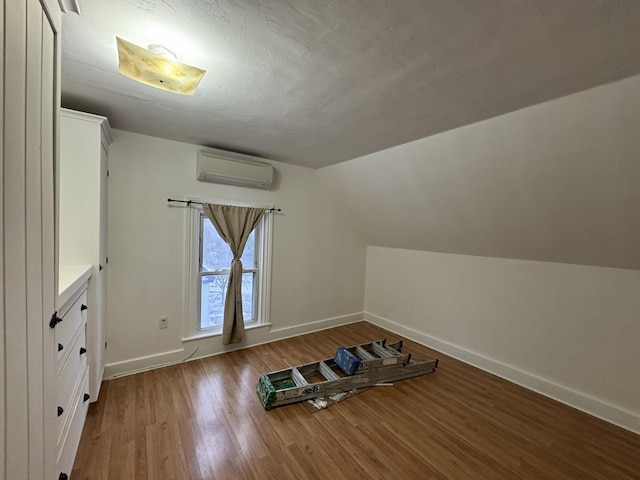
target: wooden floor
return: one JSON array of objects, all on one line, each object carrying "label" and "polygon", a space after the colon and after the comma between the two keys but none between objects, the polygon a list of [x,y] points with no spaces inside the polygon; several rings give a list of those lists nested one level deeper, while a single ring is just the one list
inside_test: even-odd
[{"label": "wooden floor", "polygon": [[376,387],[312,415],[301,403],[264,411],[254,389],[259,374],[332,356],[336,348],[387,337],[390,342],[400,337],[363,322],[105,382],[98,402],[90,408],[71,479],[150,479],[154,480],[241,479],[532,479],[598,479],[603,480],[640,479],[640,437],[407,340],[404,349],[417,359],[440,358],[440,365],[434,374],[396,382],[393,387]]}]

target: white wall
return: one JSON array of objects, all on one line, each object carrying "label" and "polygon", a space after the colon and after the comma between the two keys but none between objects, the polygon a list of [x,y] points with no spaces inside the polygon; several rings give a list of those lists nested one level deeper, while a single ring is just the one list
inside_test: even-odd
[{"label": "white wall", "polygon": [[[197,356],[224,351],[219,337],[183,344],[184,284],[187,209],[168,205],[166,198],[183,198],[187,195],[232,201],[270,203],[283,210],[274,219],[271,314],[272,327],[248,331],[245,346],[335,325],[363,318],[364,285],[366,246],[347,217],[320,185],[315,170],[274,162],[279,178],[276,187],[270,191],[198,182],[195,178],[197,146],[114,130],[114,141],[110,148],[109,204],[108,325],[107,376],[178,360],[191,353],[198,346]],[[158,330],[158,317],[168,316],[168,329]]]},{"label": "white wall", "polygon": [[368,320],[439,350],[633,430],[640,432],[640,290],[640,271],[436,253],[376,247],[368,247],[365,308]]}]

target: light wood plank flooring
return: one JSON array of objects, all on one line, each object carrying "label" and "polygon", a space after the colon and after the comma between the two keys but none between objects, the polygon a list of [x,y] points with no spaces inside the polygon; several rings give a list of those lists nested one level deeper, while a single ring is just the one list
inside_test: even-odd
[{"label": "light wood plank flooring", "polygon": [[640,437],[410,341],[405,341],[405,349],[417,359],[440,358],[437,373],[397,382],[393,387],[376,387],[312,415],[301,403],[264,411],[254,389],[259,374],[333,356],[336,347],[385,338],[390,341],[402,338],[363,321],[355,324],[104,382],[98,403],[91,405],[71,479],[150,479],[154,480],[241,479],[506,479],[603,480],[640,479]]}]

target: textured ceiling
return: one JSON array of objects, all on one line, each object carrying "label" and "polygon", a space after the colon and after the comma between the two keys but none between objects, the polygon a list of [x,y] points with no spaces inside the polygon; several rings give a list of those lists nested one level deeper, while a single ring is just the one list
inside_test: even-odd
[{"label": "textured ceiling", "polygon": [[[185,142],[236,151],[315,168],[337,163],[639,73],[640,69],[640,0],[280,0],[80,0],[81,15],[63,15],[62,98],[63,106],[108,116],[114,128]],[[161,44],[176,53],[179,61],[208,70],[194,98],[178,96],[137,83],[118,74],[115,35],[139,45]]]}]

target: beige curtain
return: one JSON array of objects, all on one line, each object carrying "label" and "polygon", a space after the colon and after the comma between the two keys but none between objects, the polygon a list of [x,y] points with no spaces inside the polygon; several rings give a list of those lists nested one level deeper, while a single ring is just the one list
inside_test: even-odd
[{"label": "beige curtain", "polygon": [[223,335],[223,344],[239,343],[244,339],[244,322],[242,308],[242,264],[240,259],[242,255],[247,241],[252,231],[265,213],[264,209],[215,204],[203,204],[203,209],[221,237],[229,246],[233,255],[224,306]]}]

